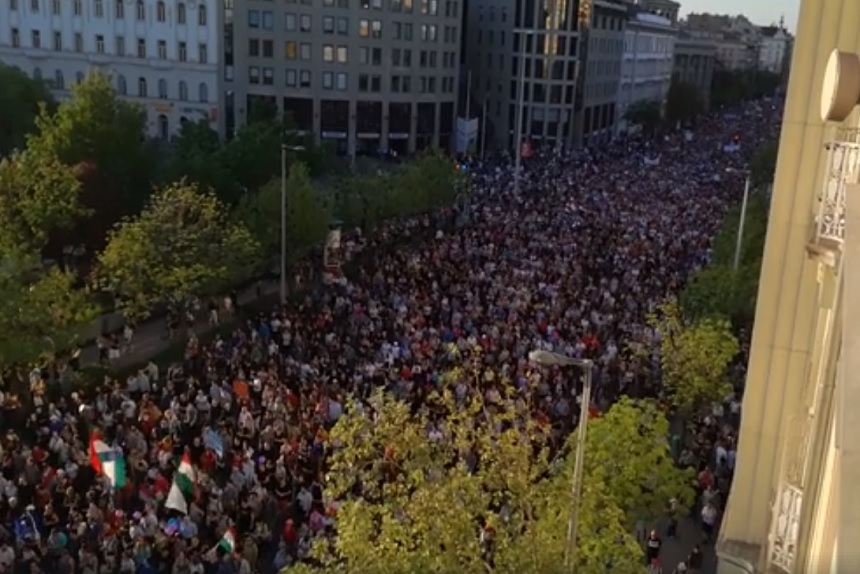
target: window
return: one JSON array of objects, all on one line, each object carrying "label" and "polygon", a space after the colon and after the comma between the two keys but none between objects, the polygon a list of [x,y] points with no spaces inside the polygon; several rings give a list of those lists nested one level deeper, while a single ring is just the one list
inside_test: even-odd
[{"label": "window", "polygon": [[147,83],[145,78],[141,77],[138,80],[138,97],[147,97]]},{"label": "window", "polygon": [[31,12],[36,13],[40,12],[39,11],[39,0],[31,0]]},{"label": "window", "polygon": [[84,44],[83,37],[81,33],[75,33],[74,38],[74,50],[77,52],[84,52]]},{"label": "window", "polygon": [[167,60],[167,54],[166,41],[160,39],[157,44],[157,48],[158,58],[162,60]]},{"label": "window", "polygon": [[156,7],[156,14],[158,22],[166,22],[166,7],[163,1],[158,1]]},{"label": "window", "polygon": [[399,12],[402,8],[401,4],[401,0],[390,0],[390,10],[392,11]]},{"label": "window", "polygon": [[185,24],[187,18],[186,7],[184,3],[180,2],[177,6],[177,22],[180,24]]},{"label": "window", "polygon": [[382,22],[378,20],[374,20],[372,23],[372,37],[378,39],[382,37]]},{"label": "window", "polygon": [[12,46],[15,47],[19,47],[20,45],[20,36],[19,31],[16,27],[11,30],[11,38]]},{"label": "window", "polygon": [[97,18],[102,18],[104,15],[104,11],[103,0],[95,0],[94,5],[94,13]]},{"label": "window", "polygon": [[323,46],[323,58],[324,62],[334,62],[334,46],[328,44]]},{"label": "window", "polygon": [[371,83],[370,88],[372,92],[381,92],[381,76],[377,75],[373,75],[371,78]]},{"label": "window", "polygon": [[158,93],[160,99],[168,99],[168,87],[167,82],[164,78],[158,80]]},{"label": "window", "polygon": [[271,30],[273,28],[274,20],[273,13],[270,11],[262,11],[262,25],[263,29]]},{"label": "window", "polygon": [[117,92],[123,96],[127,94],[127,85],[125,77],[122,74],[117,77]]},{"label": "window", "polygon": [[255,66],[250,66],[248,71],[249,73],[248,80],[250,84],[260,84],[260,71],[259,67]]},{"label": "window", "polygon": [[32,30],[31,33],[31,48],[41,48],[41,39],[39,30]]},{"label": "window", "polygon": [[402,33],[402,24],[399,22],[394,22],[392,32],[392,38],[396,40],[397,40],[401,39]]},{"label": "window", "polygon": [[188,97],[188,89],[186,81],[180,81],[178,87],[178,94],[179,100],[183,101],[187,101]]},{"label": "window", "polygon": [[340,91],[346,91],[348,88],[348,77],[347,73],[343,72],[338,72],[336,76],[336,89]]},{"label": "window", "polygon": [[[198,10],[198,26],[207,26],[207,14],[205,5],[200,4]],[[200,84],[203,86],[206,84]]]},{"label": "window", "polygon": [[343,64],[348,63],[348,50],[347,46],[337,46],[337,59],[338,63],[342,63]]},{"label": "window", "polygon": [[328,90],[332,90],[334,87],[334,76],[333,72],[324,72],[322,76],[322,85],[323,89]]},{"label": "window", "polygon": [[53,34],[53,51],[62,51],[62,36],[61,32],[55,31]]},{"label": "window", "polygon": [[258,57],[260,52],[260,42],[258,39],[250,38],[248,44],[248,57]]},{"label": "window", "polygon": [[260,24],[260,12],[256,10],[248,10],[248,26],[251,28],[259,28]]},{"label": "window", "polygon": [[10,11],[14,12],[18,10],[18,4],[17,0],[11,0],[9,1]]},{"label": "window", "polygon": [[296,71],[291,69],[287,69],[285,76],[285,85],[288,87],[297,87],[297,75]]},{"label": "window", "polygon": [[297,18],[295,14],[289,13],[285,13],[285,31],[296,31],[297,27]]},{"label": "window", "polygon": [[198,45],[198,63],[207,63],[208,59],[208,53],[207,44],[202,43]]},{"label": "window", "polygon": [[309,88],[311,85],[311,72],[308,70],[301,70],[299,77],[299,83],[300,87],[305,88]]},{"label": "window", "polygon": [[366,19],[360,19],[359,22],[359,37],[368,37],[370,33],[370,22]]},{"label": "window", "polygon": [[208,101],[208,87],[206,83],[200,82],[198,89],[198,98],[200,102],[207,103]]},{"label": "window", "polygon": [[82,84],[85,78],[85,74],[84,73],[80,71],[76,73],[76,84]]},{"label": "window", "polygon": [[413,25],[410,23],[405,23],[403,30],[403,39],[407,41],[412,41],[413,37]]},{"label": "window", "polygon": [[103,35],[96,35],[95,42],[96,48],[96,52],[101,54],[105,53],[105,44]]},{"label": "window", "polygon": [[118,19],[124,19],[124,0],[116,0],[115,5],[115,17]]},{"label": "window", "polygon": [[178,42],[178,48],[177,52],[178,54],[178,58],[180,62],[187,62],[187,46],[186,42]]},{"label": "window", "polygon": [[146,58],[147,54],[146,53],[146,40],[141,38],[137,42],[137,58]]},{"label": "window", "polygon": [[335,31],[335,21],[334,17],[328,16],[323,17],[322,23],[323,33],[328,34],[333,34]]},{"label": "window", "polygon": [[312,28],[312,20],[310,15],[301,15],[300,20],[300,31],[306,33],[311,32]]},{"label": "window", "polygon": [[368,74],[359,74],[359,85],[358,90],[361,92],[367,92],[369,89],[369,78]]},{"label": "window", "polygon": [[54,86],[55,88],[60,90],[64,89],[64,78],[63,74],[61,70],[57,70],[55,73]]},{"label": "window", "polygon": [[339,17],[337,23],[337,33],[340,35],[349,35],[349,19],[345,17]]},{"label": "window", "polygon": [[121,56],[125,56],[126,54],[124,37],[119,36],[115,38],[115,47],[116,55]]},{"label": "window", "polygon": [[80,0],[74,0],[73,5],[73,15],[77,16],[81,16],[82,14],[82,1]]},{"label": "window", "polygon": [[274,50],[273,46],[274,44],[272,40],[264,40],[262,43],[262,53],[263,57],[268,58],[274,58]]},{"label": "window", "polygon": [[359,63],[365,65],[369,63],[369,49],[365,47],[359,47]]},{"label": "window", "polygon": [[60,0],[52,0],[52,14],[55,15],[59,15],[61,12],[61,4]]},{"label": "window", "polygon": [[311,60],[311,43],[300,43],[300,59],[305,60]]},{"label": "window", "polygon": [[296,41],[287,41],[285,44],[285,57],[288,59],[293,60],[297,59],[298,54],[297,45]]},{"label": "window", "polygon": [[274,81],[274,72],[273,68],[269,67],[263,67],[263,85],[273,85]]}]

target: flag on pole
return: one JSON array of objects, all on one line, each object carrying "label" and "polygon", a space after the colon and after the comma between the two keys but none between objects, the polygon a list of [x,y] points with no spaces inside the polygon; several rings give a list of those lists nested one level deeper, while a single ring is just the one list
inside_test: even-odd
[{"label": "flag on pole", "polygon": [[218,548],[229,554],[233,554],[235,552],[236,544],[236,537],[235,528],[231,526],[227,530],[217,545]]},{"label": "flag on pole", "polygon": [[109,482],[114,489],[120,489],[124,487],[126,481],[125,462],[121,454],[101,440],[101,435],[97,432],[93,432],[90,437],[89,454],[91,465],[96,472],[108,478]]},{"label": "flag on pole", "polygon": [[173,477],[173,483],[169,492],[165,505],[166,508],[176,510],[185,514],[189,511],[187,501],[193,494],[197,479],[196,471],[191,462],[190,455],[186,452],[181,459],[179,466]]}]

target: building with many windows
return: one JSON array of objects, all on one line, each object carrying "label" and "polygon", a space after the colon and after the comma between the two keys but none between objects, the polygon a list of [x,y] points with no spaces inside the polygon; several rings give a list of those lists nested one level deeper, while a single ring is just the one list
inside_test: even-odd
[{"label": "building with many windows", "polygon": [[259,103],[289,115],[298,130],[333,143],[342,154],[368,154],[390,150],[404,155],[429,146],[449,147],[455,121],[459,71],[461,0],[289,0],[283,1],[249,0],[238,7],[229,2],[224,6],[227,42],[224,56],[225,98],[230,126],[244,124]]},{"label": "building with many windows", "polygon": [[672,80],[674,52],[678,31],[667,17],[654,14],[636,11],[631,11],[625,35],[620,85],[618,95],[618,121],[615,127],[619,133],[627,130],[626,114],[630,107],[641,102],[655,102],[662,108],[665,102]]},{"label": "building with many windows", "polygon": [[0,61],[19,68],[34,77],[46,80],[60,98],[67,97],[71,87],[91,71],[98,71],[110,76],[118,94],[141,105],[146,113],[148,131],[151,136],[166,139],[177,132],[182,122],[204,120],[220,131],[222,115],[219,105],[220,75],[218,64],[222,29],[216,0],[191,0],[166,2],[162,0],[6,0],[0,4]]},{"label": "building with many windows", "polygon": [[709,102],[714,71],[716,65],[717,45],[714,41],[706,39],[694,37],[682,29],[675,41],[673,67],[673,81],[683,82],[695,87],[698,91],[707,108]]}]

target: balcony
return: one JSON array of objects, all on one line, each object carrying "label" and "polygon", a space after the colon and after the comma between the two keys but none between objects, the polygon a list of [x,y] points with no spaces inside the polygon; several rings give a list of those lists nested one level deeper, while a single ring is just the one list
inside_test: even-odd
[{"label": "balcony", "polygon": [[828,152],[828,156],[823,185],[818,200],[818,207],[810,241],[806,244],[809,255],[836,269],[841,259],[845,228],[845,208],[846,192],[848,185],[860,182],[860,129],[844,129],[837,132],[837,137],[825,146]]}]

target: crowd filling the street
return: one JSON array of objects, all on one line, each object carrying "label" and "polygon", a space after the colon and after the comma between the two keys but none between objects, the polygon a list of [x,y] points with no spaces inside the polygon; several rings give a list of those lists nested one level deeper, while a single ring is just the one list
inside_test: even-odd
[{"label": "crowd filling the street", "polygon": [[[695,273],[710,264],[712,240],[728,210],[740,202],[751,153],[777,135],[782,102],[766,99],[698,118],[694,125],[665,131],[657,138],[629,136],[598,149],[570,150],[533,146],[518,173],[508,154],[466,159],[469,187],[456,204],[421,215],[389,219],[370,231],[343,229],[340,254],[345,272],[322,282],[323,262],[318,253],[292,265],[290,301],[265,310],[222,296],[197,306],[196,312],[233,330],[210,335],[169,322],[173,338],[183,340],[184,358],[166,365],[155,362],[62,394],[50,388],[56,366],[33,368],[21,393],[5,387],[0,422],[0,572],[20,574],[251,574],[314,570],[362,572],[363,568],[338,551],[338,540],[356,519],[354,501],[375,496],[365,470],[344,467],[344,438],[362,416],[382,430],[391,422],[380,403],[400,402],[424,425],[424,442],[454,441],[457,413],[480,401],[471,417],[499,430],[527,430],[540,429],[551,458],[567,459],[585,389],[580,369],[536,364],[529,356],[536,349],[591,364],[590,417],[610,419],[615,405],[647,401],[668,418],[665,451],[689,479],[691,495],[666,496],[660,516],[637,516],[628,521],[640,571],[702,572],[733,474],[748,335],[741,329],[739,350],[728,370],[731,387],[722,399],[694,410],[675,408],[661,378],[661,329],[655,319]],[[490,505],[461,544],[478,547],[486,572],[504,569],[499,531],[517,504],[502,499]],[[462,465],[464,479],[491,464],[483,459],[500,441],[481,446],[457,446],[445,472]],[[396,461],[405,454],[392,445],[366,455],[379,458],[378,481],[413,483]],[[662,559],[664,543],[695,523],[695,543],[671,564]],[[101,356],[109,364],[125,345],[133,355],[135,332],[129,328]],[[386,525],[364,524],[368,548],[375,545]],[[607,558],[605,572],[620,572],[618,564]],[[392,556],[410,543],[392,543]],[[443,572],[443,561],[426,572]],[[345,471],[361,477],[345,482]]]}]

